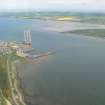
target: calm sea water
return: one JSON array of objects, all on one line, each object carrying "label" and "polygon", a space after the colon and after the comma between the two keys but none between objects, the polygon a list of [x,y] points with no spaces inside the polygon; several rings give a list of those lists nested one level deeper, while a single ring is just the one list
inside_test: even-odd
[{"label": "calm sea water", "polygon": [[7,40],[11,41],[15,40],[18,41],[22,41],[23,37],[23,30],[26,29],[30,29],[32,30],[32,34],[33,46],[36,50],[43,52],[48,52],[46,51],[52,50],[56,52],[56,54],[40,59],[33,63],[26,64],[22,64],[19,68],[19,72],[22,79],[24,90],[28,96],[26,96],[27,102],[31,105],[85,105],[105,105],[105,40],[97,39],[92,38],[83,36],[75,35],[65,35],[60,33],[48,31],[44,31],[45,27],[49,27],[50,23],[46,22],[47,21],[35,20],[28,20],[16,19],[0,18],[0,40]]}]

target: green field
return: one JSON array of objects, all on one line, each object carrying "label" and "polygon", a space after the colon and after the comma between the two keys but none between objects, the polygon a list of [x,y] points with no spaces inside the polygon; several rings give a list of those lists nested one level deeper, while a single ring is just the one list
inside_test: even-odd
[{"label": "green field", "polygon": [[8,83],[7,75],[6,66],[6,59],[3,55],[1,58],[0,56],[0,88],[3,89],[6,87],[7,87]]},{"label": "green field", "polygon": [[0,69],[0,88],[3,89],[7,86],[7,76],[6,71],[1,68]]}]

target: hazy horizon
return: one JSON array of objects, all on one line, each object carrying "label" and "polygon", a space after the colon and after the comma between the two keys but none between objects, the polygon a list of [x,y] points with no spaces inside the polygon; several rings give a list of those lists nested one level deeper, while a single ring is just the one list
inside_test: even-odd
[{"label": "hazy horizon", "polygon": [[105,1],[103,0],[99,0],[101,1],[97,0],[42,0],[44,1],[40,0],[0,0],[0,12],[9,11],[67,11],[82,12],[101,12],[105,13]]}]

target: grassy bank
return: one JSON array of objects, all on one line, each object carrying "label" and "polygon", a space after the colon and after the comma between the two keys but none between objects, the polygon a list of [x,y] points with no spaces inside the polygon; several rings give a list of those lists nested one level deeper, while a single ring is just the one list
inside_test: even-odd
[{"label": "grassy bank", "polygon": [[0,56],[0,89],[2,89],[3,95],[6,97],[10,97],[10,91],[9,86],[7,73],[6,68],[7,70],[6,65],[6,56]]},{"label": "grassy bank", "polygon": [[5,71],[7,70],[3,70],[0,66],[0,88],[3,89],[6,87],[7,87],[7,76]]},{"label": "grassy bank", "polygon": [[12,97],[13,90],[10,89],[12,89],[10,84],[11,84],[12,82],[13,86],[16,81],[15,82],[13,81],[17,78],[16,77],[10,81],[11,76],[14,75],[15,75],[13,71],[10,71],[13,69],[13,65],[12,67],[11,63],[17,61],[15,60],[24,61],[24,59],[16,55],[16,53],[11,53],[7,55],[5,55],[1,54],[0,57],[0,89],[2,94],[0,94],[0,98],[2,102],[2,105],[7,105],[5,99],[6,101],[6,99],[10,102],[14,103],[16,101],[13,102],[13,95]]},{"label": "grassy bank", "polygon": [[83,30],[76,30],[63,32],[63,33],[68,34],[76,34],[83,35],[96,37],[100,37],[105,38],[105,29],[85,29]]}]

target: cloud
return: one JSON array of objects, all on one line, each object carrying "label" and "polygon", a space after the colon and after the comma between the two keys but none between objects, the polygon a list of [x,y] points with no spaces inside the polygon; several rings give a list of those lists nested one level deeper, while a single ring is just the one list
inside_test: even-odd
[{"label": "cloud", "polygon": [[36,0],[38,1],[34,1],[34,3],[44,3],[44,2],[48,4],[80,4],[84,3],[88,4],[92,4],[97,2],[97,0],[46,0],[40,1],[42,0]]},{"label": "cloud", "polygon": [[94,10],[99,11],[97,10],[104,11],[105,9],[105,0],[0,0],[0,10],[14,10],[18,9],[17,10],[21,9],[26,10],[30,9],[41,10],[47,9],[48,10],[73,10],[71,9],[76,10]]}]

